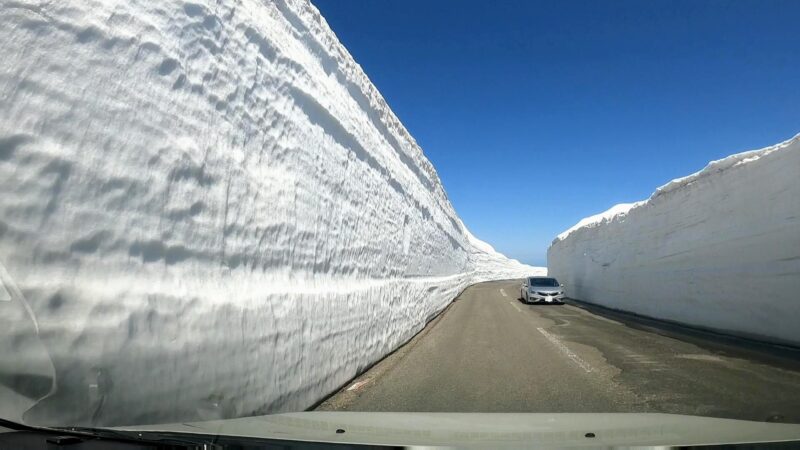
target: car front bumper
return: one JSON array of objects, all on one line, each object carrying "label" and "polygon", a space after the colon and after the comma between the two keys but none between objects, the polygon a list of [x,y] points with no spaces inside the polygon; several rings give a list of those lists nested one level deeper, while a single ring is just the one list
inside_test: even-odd
[{"label": "car front bumper", "polygon": [[545,303],[563,303],[565,296],[564,294],[556,295],[553,296],[537,294],[533,293],[529,293],[528,298],[530,302]]}]

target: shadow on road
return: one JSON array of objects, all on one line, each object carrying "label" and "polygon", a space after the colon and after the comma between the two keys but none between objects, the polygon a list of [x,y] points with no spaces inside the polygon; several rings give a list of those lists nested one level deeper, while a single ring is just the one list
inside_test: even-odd
[{"label": "shadow on road", "polygon": [[517,301],[525,305],[532,306],[561,306],[565,305],[565,302],[550,302],[526,303],[523,298],[517,298]]}]

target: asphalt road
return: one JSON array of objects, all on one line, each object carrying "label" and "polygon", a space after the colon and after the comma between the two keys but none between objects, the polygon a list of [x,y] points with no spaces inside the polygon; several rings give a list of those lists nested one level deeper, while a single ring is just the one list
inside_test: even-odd
[{"label": "asphalt road", "polygon": [[525,305],[518,300],[520,280],[482,283],[468,288],[448,308],[413,339],[319,405],[316,410],[442,412],[659,412],[754,420],[800,423],[800,361],[790,352],[771,351],[658,327],[569,302],[565,305]]}]

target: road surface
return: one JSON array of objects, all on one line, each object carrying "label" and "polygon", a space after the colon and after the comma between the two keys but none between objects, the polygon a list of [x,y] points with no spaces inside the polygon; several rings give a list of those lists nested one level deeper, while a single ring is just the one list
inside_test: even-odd
[{"label": "road surface", "polygon": [[765,351],[696,335],[655,328],[636,320],[569,302],[565,305],[525,305],[518,300],[520,280],[481,283],[468,288],[415,338],[317,406],[316,410],[447,412],[658,412],[756,420],[800,423],[800,362],[790,353]]}]

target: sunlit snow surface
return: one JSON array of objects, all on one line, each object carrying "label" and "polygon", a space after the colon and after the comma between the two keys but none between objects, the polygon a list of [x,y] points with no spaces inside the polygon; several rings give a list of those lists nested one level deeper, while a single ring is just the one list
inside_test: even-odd
[{"label": "sunlit snow surface", "polygon": [[800,345],[800,139],[799,135],[790,140],[768,148],[736,154],[711,163],[701,171],[662,186],[646,201],[616,206],[608,211],[585,219],[556,238],[547,252],[549,272],[566,284],[570,296],[622,310],[773,342]]},{"label": "sunlit snow surface", "polygon": [[0,1],[0,262],[6,294],[0,302],[0,416],[41,424],[134,424],[220,418],[307,408],[412,336],[467,285],[482,280],[545,273],[504,257],[470,235],[450,204],[433,167],[313,6],[303,1],[196,1]]}]

